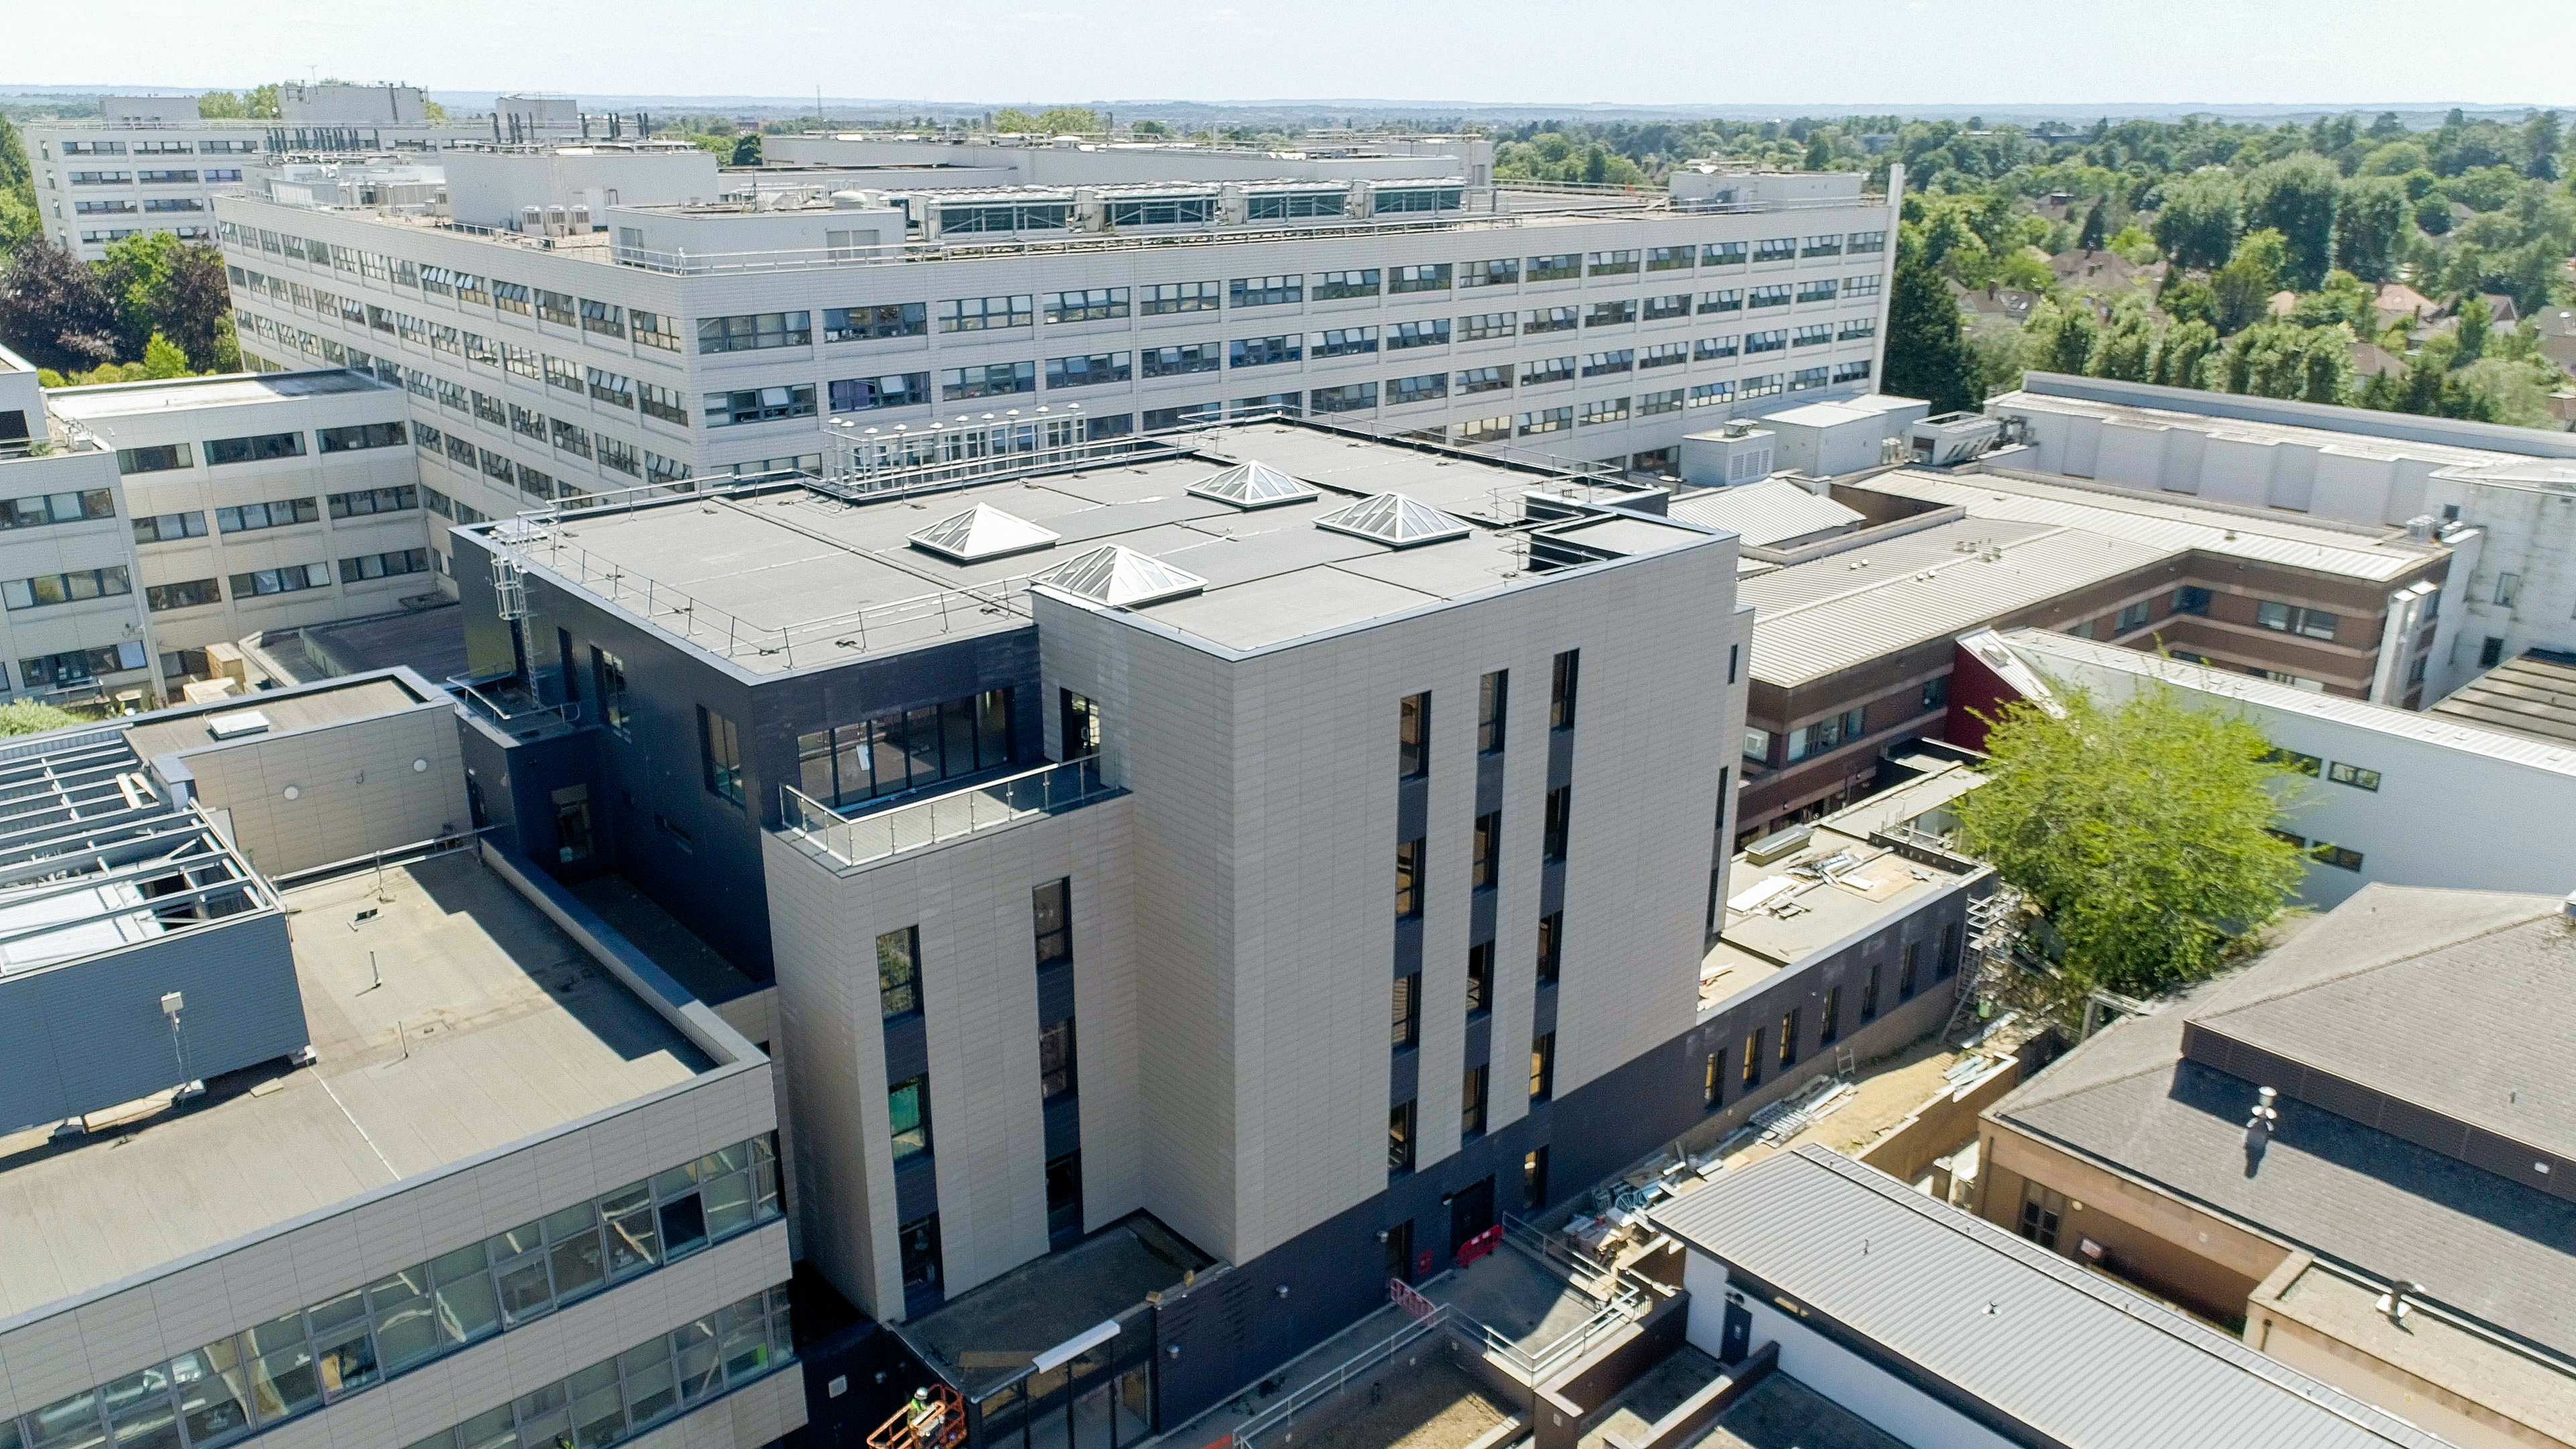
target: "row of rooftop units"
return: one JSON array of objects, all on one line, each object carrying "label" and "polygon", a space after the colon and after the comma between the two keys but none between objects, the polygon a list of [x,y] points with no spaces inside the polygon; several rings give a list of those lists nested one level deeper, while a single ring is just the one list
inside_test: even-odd
[{"label": "row of rooftop units", "polygon": [[[2293,1369],[2122,1288],[2120,1274],[2223,1318],[2227,1293],[2118,1236],[2119,1192],[1997,1156],[1980,1209],[2020,1238],[1817,1148],[1728,1169],[1710,1155],[1834,1074],[1975,1018],[1992,874],[1942,843],[1942,803],[1976,784],[1973,753],[1918,749],[1907,788],[1738,856],[1734,773],[1704,747],[1741,729],[1764,662],[1750,550],[1687,508],[1776,487],[1671,492],[1286,419],[1051,456],[928,494],[767,483],[455,529],[469,667],[446,689],[407,669],[368,671],[16,742],[1,765],[16,867],[0,889],[0,1020],[14,1061],[0,1187],[26,1216],[0,1286],[0,1426],[39,1449],[137,1438],[210,1449],[271,1432],[601,1442],[669,1433],[748,1444],[871,1430],[891,1445],[1355,1434],[1402,1441],[1377,1404],[1446,1392],[1553,1444],[1625,1414],[1655,1444],[1785,1419],[1826,1442],[1949,1443],[1965,1423],[2071,1443],[2173,1442],[2210,1414],[2324,1442],[2434,1444],[2395,1349],[2308,1302],[2352,1289],[2343,1268],[2264,1286],[2265,1326],[2323,1334]],[[2029,629],[1960,644],[1988,698],[2161,679],[2264,717],[2285,747],[2373,772],[2356,796],[2425,824],[2428,798],[2562,789],[2567,750]],[[2417,1307],[2534,1389],[2469,1389],[2447,1442],[2478,1444],[2479,1414],[2546,1428],[2550,1353],[2499,1347],[2498,1329],[2556,1343],[2542,1319],[2447,1283]],[[2383,859],[2377,880],[2499,889],[2498,855],[2550,872],[2538,848]],[[1590,1192],[1661,1152],[1666,1204],[1635,1215]],[[1585,1257],[1579,1208],[1641,1223],[1621,1261]],[[2293,1118],[2265,1170],[2298,1183],[2316,1127]],[[2013,1348],[1965,1346],[1941,1314],[2008,1318]],[[2106,1353],[2149,1398],[2107,1413],[2092,1364]],[[722,614],[809,640],[793,651],[711,632]],[[2565,1267],[2542,1229],[2511,1260],[2537,1284]],[[887,1417],[917,1383],[942,1419]]]}]

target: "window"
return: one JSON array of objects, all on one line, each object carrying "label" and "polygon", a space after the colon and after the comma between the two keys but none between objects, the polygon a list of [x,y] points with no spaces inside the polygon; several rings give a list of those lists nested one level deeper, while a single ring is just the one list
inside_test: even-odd
[{"label": "window", "polygon": [[1416,972],[1394,978],[1391,1005],[1391,1032],[1392,1048],[1399,1050],[1414,1047],[1419,1041],[1421,974]]},{"label": "window", "polygon": [[1519,384],[1526,386],[1564,382],[1573,380],[1579,360],[1577,356],[1569,355],[1560,357],[1530,360],[1524,363]]},{"label": "window", "polygon": [[1568,729],[1574,726],[1579,667],[1579,650],[1568,650],[1555,655],[1552,667],[1550,725],[1551,729]]},{"label": "window", "polygon": [[2488,635],[2483,641],[2480,652],[2479,666],[2482,670],[2496,668],[2500,662],[2504,639]]},{"label": "window", "polygon": [[1472,342],[1512,336],[1516,333],[1518,314],[1511,311],[1469,315],[1458,320],[1460,342]]},{"label": "window", "polygon": [[2169,613],[2195,615],[2204,617],[2208,615],[2212,596],[2210,590],[2204,587],[2186,585],[2177,588],[2172,594],[2169,609]]},{"label": "window", "polygon": [[1874,1020],[1879,1012],[1879,995],[1880,969],[1877,964],[1872,964],[1867,971],[1860,1008],[1860,1020],[1864,1023]]},{"label": "window", "polygon": [[2379,789],[2382,778],[2380,772],[2343,762],[2336,762],[2329,766],[2326,777],[2332,782],[2374,792]]},{"label": "window", "polygon": [[602,720],[611,729],[624,736],[630,723],[627,701],[626,677],[621,657],[595,647],[592,651],[593,692],[599,703]]},{"label": "window", "polygon": [[907,927],[881,934],[874,939],[879,975],[882,1019],[895,1020],[921,1011],[919,972],[918,926]]},{"label": "window", "polygon": [[2320,863],[2351,872],[2359,872],[2363,867],[2364,855],[2360,852],[2329,843],[2320,842],[2310,848],[2309,855]]},{"label": "window", "polygon": [[187,442],[122,449],[116,451],[120,474],[132,474],[193,468],[193,450]]},{"label": "window", "polygon": [[231,575],[228,581],[230,592],[236,602],[252,598],[329,587],[333,571],[327,563],[305,564]]},{"label": "window", "polygon": [[1525,1211],[1534,1213],[1544,1207],[1548,1199],[1548,1177],[1549,1147],[1542,1145],[1525,1153],[1523,1163],[1522,1192]]},{"label": "window", "polygon": [[1385,183],[1380,183],[1372,198],[1374,215],[1450,211],[1458,210],[1462,201],[1462,189],[1457,187],[1419,187],[1397,190],[1385,190]]},{"label": "window", "polygon": [[398,447],[408,443],[404,423],[386,422],[317,429],[319,451],[325,454],[383,447]]},{"label": "window", "polygon": [[1660,367],[1686,364],[1690,358],[1691,343],[1676,341],[1651,346],[1642,350],[1637,361],[1638,370],[1648,370]]},{"label": "window", "polygon": [[1235,308],[1296,303],[1304,300],[1303,274],[1232,279],[1229,285],[1229,305]]},{"label": "window", "polygon": [[702,399],[705,426],[713,428],[776,420],[815,417],[815,387],[810,383],[706,393]]},{"label": "window", "polygon": [[1046,1164],[1047,1206],[1050,1239],[1056,1241],[1065,1241],[1079,1236],[1084,1218],[1082,1204],[1080,1153],[1076,1150],[1051,1159]]},{"label": "window", "polygon": [[1540,985],[1554,984],[1558,979],[1561,967],[1563,926],[1561,910],[1541,917],[1538,927],[1536,978]]},{"label": "window", "polygon": [[1486,941],[1471,946],[1468,953],[1465,998],[1465,1015],[1471,1019],[1491,1009],[1494,997],[1494,943]]},{"label": "window", "polygon": [[1372,268],[1360,270],[1330,271],[1318,274],[1312,290],[1313,298],[1317,301],[1366,296],[1375,297],[1381,292],[1380,270]]},{"label": "window", "polygon": [[1414,1150],[1416,1102],[1409,1100],[1390,1108],[1388,1135],[1388,1170],[1391,1175],[1412,1172],[1415,1159]]},{"label": "window", "polygon": [[[590,431],[561,418],[550,419],[550,429],[553,446],[585,458],[594,456]],[[810,398],[811,388],[804,389]]]},{"label": "window", "polygon": [[1230,367],[1243,368],[1298,361],[1302,356],[1303,334],[1288,335],[1238,340],[1229,344],[1228,362]]},{"label": "window", "polygon": [[1626,373],[1634,369],[1634,349],[1619,349],[1582,355],[1579,374],[1585,378]]},{"label": "window", "polygon": [[2286,771],[2313,777],[2319,776],[2323,762],[2320,757],[2275,747],[2265,756],[2267,760],[2278,765]]},{"label": "window", "polygon": [[1130,353],[1117,352],[1048,359],[1046,385],[1050,389],[1068,388],[1130,381],[1132,373]]},{"label": "window", "polygon": [[1532,1041],[1529,1094],[1533,1102],[1550,1100],[1553,1093],[1553,1064],[1555,1041],[1555,1033],[1551,1031],[1535,1036]]},{"label": "window", "polygon": [[1518,284],[1521,261],[1515,257],[1470,262],[1459,265],[1456,276],[1458,288],[1466,288]]},{"label": "window", "polygon": [[1514,419],[1511,415],[1505,414],[1453,423],[1450,427],[1450,438],[1453,443],[1465,445],[1503,441],[1512,436]]},{"label": "window", "polygon": [[1902,942],[1897,993],[1899,1002],[1909,1001],[1919,990],[1919,964],[1922,944],[1918,939]]},{"label": "window", "polygon": [[893,1161],[898,1165],[929,1156],[932,1149],[929,1091],[926,1077],[915,1077],[888,1086],[888,1099]]},{"label": "window", "polygon": [[1946,708],[1949,675],[1941,675],[1925,681],[1920,690],[1919,702],[1921,711],[1929,712]]},{"label": "window", "polygon": [[1388,405],[1401,405],[1439,400],[1446,397],[1449,379],[1447,373],[1433,373],[1392,379],[1386,384]]},{"label": "window", "polygon": [[1147,285],[1144,289],[1139,310],[1141,315],[1150,316],[1199,311],[1214,311],[1220,307],[1219,283],[1210,281]]},{"label": "window", "polygon": [[2059,1232],[2066,1200],[2063,1195],[2032,1181],[2025,1181],[2023,1201],[2017,1227],[2022,1236],[2052,1251],[2057,1248]]},{"label": "window", "polygon": [[1772,738],[1771,732],[1757,728],[1747,727],[1743,735],[1742,755],[1746,758],[1765,763],[1769,761]]},{"label": "window", "polygon": [[1791,305],[1794,291],[1788,282],[1751,288],[1748,298],[1748,307],[1754,310]]},{"label": "window", "polygon": [[146,586],[147,605],[151,611],[158,612],[221,603],[222,597],[218,580],[210,578],[174,584]]},{"label": "window", "polygon": [[1543,836],[1543,859],[1552,863],[1566,860],[1570,830],[1570,784],[1550,791],[1546,794]]},{"label": "window", "polygon": [[[1737,356],[1741,350],[1742,339],[1739,333],[1698,338],[1693,345],[1693,359],[1700,361],[1720,360]],[[1732,392],[1732,385],[1727,384],[1728,391]]]},{"label": "window", "polygon": [[305,454],[302,432],[287,432],[249,437],[210,440],[204,445],[207,466],[299,457]]},{"label": "window", "polygon": [[1820,1048],[1834,1043],[1838,1038],[1840,1017],[1841,989],[1839,985],[1828,988],[1820,1009],[1818,1044]]},{"label": "window", "polygon": [[941,1253],[938,1213],[932,1212],[899,1227],[899,1260],[904,1292],[908,1301],[914,1296],[939,1293],[941,1280]]},{"label": "window", "polygon": [[1389,278],[1388,291],[1392,294],[1415,293],[1450,289],[1452,281],[1452,265],[1443,263],[1402,266],[1394,268]]},{"label": "window", "polygon": [[1489,1066],[1481,1064],[1465,1069],[1462,1082],[1461,1139],[1472,1139],[1480,1136],[1486,1131]]},{"label": "window", "polygon": [[1535,335],[1576,329],[1580,324],[1580,315],[1576,307],[1536,308],[1527,313],[1521,329],[1525,335]]},{"label": "window", "polygon": [[1630,398],[1623,396],[1609,399],[1595,399],[1585,403],[1580,419],[1581,425],[1590,426],[1626,420],[1630,415]]},{"label": "window", "polygon": [[2333,613],[2272,601],[2259,601],[2257,605],[2257,622],[2260,627],[2279,632],[2288,632],[2315,639],[2330,640],[2335,637],[2340,619]]},{"label": "window", "polygon": [[1074,1097],[1077,1091],[1075,1019],[1068,1017],[1041,1027],[1039,1047],[1041,1102],[1049,1103]]},{"label": "window", "polygon": [[2495,594],[2495,604],[2501,607],[2510,607],[2514,605],[2518,597],[2520,579],[2517,572],[2501,572],[2498,578]]},{"label": "window", "polygon": [[1476,817],[1473,825],[1471,867],[1471,889],[1492,889],[1498,882],[1498,864],[1501,824],[1500,812],[1490,812]]},{"label": "window", "polygon": [[1631,249],[1588,253],[1586,267],[1587,273],[1594,276],[1635,274],[1639,269],[1640,251]]},{"label": "window", "polygon": [[[201,511],[138,517],[133,520],[134,537],[138,544],[170,541],[205,536],[207,532],[206,515]],[[15,500],[14,504],[21,507],[31,500]]]},{"label": "window", "polygon": [[1784,1072],[1793,1066],[1799,1055],[1802,1008],[1791,1006],[1783,1016],[1779,1031],[1777,1067]]},{"label": "window", "polygon": [[1214,218],[1215,198],[1206,196],[1189,197],[1157,197],[1130,199],[1112,199],[1107,205],[1107,221],[1113,227],[1141,226],[1204,225]]},{"label": "window", "polygon": [[810,313],[806,311],[759,313],[701,319],[697,325],[699,354],[727,353],[811,345]]},{"label": "window", "polygon": [[1704,1109],[1713,1110],[1722,1104],[1723,1081],[1725,1070],[1725,1053],[1723,1048],[1707,1053],[1703,1091]]},{"label": "window", "polygon": [[1399,704],[1399,778],[1417,778],[1427,774],[1428,760],[1430,693],[1424,692],[1403,697]]},{"label": "window", "polygon": [[827,385],[830,411],[836,414],[890,408],[926,405],[931,401],[930,376],[926,373],[907,373],[848,379],[831,380]]},{"label": "window", "polygon": [[1760,1084],[1764,1058],[1765,1029],[1756,1027],[1748,1033],[1742,1048],[1739,1084],[1742,1089],[1749,1090]]},{"label": "window", "polygon": [[1526,280],[1533,282],[1574,279],[1582,276],[1582,253],[1566,253],[1532,257],[1527,260]]},{"label": "window", "polygon": [[1422,913],[1426,863],[1425,838],[1416,837],[1399,843],[1396,860],[1395,902],[1398,919],[1418,919]]},{"label": "window", "polygon": [[1829,344],[1833,339],[1833,328],[1831,323],[1800,326],[1793,330],[1791,341],[1793,347],[1807,347]]},{"label": "window", "polygon": [[1792,762],[1842,747],[1865,734],[1866,708],[1855,708],[1790,732],[1786,754],[1787,760]]},{"label": "window", "polygon": [[321,515],[315,498],[306,497],[220,508],[216,510],[217,527],[221,533],[228,534],[315,522]]},{"label": "window", "polygon": [[1633,324],[1637,318],[1637,302],[1633,299],[1597,302],[1584,309],[1583,325],[1589,327]]},{"label": "window", "polygon": [[1325,330],[1315,335],[1310,355],[1320,358],[1373,354],[1378,350],[1377,329],[1372,326]]},{"label": "window", "polygon": [[1788,333],[1785,328],[1747,333],[1745,340],[1745,352],[1753,354],[1786,350]]},{"label": "window", "polygon": [[344,558],[338,560],[338,572],[341,583],[349,584],[428,571],[431,565],[427,548],[413,548]]},{"label": "window", "polygon": [[1309,395],[1309,408],[1316,413],[1333,413],[1371,409],[1378,405],[1378,385],[1373,381],[1312,390]]},{"label": "window", "polygon": [[1479,692],[1478,752],[1487,754],[1501,752],[1505,748],[1508,681],[1508,671],[1496,671],[1482,675]]},{"label": "window", "polygon": [[29,689],[79,684],[107,674],[144,669],[150,663],[141,642],[126,642],[115,645],[22,658],[19,666],[23,685]]},{"label": "window", "polygon": [[[1570,405],[1525,412],[1518,414],[1517,431],[1520,436],[1527,437],[1567,430],[1573,426],[1573,409]],[[1561,359],[1569,364],[1572,359]]]},{"label": "window", "polygon": [[2150,621],[2151,605],[2144,600],[2122,607],[2115,623],[2115,633],[2124,634],[2145,626]]},{"label": "window", "polygon": [[625,337],[625,312],[623,306],[587,299],[580,299],[578,305],[580,327],[582,331],[620,338]]},{"label": "window", "polygon": [[1509,366],[1490,366],[1459,371],[1456,376],[1456,391],[1463,395],[1510,389],[1512,382]]},{"label": "window", "polygon": [[727,716],[700,705],[697,710],[703,785],[708,792],[739,806],[744,803],[743,769],[737,727]]},{"label": "window", "polygon": [[1959,922],[1953,921],[1944,925],[1940,942],[1940,951],[1936,966],[1936,979],[1946,980],[1954,978],[1959,968],[1962,928]]},{"label": "window", "polygon": [[326,499],[330,516],[337,519],[413,510],[419,507],[418,490],[415,486],[406,485],[397,487],[360,490],[328,495]]},{"label": "window", "polygon": [[1033,892],[1033,921],[1036,966],[1041,969],[1070,962],[1073,954],[1070,915],[1070,879],[1066,877],[1037,886]]}]

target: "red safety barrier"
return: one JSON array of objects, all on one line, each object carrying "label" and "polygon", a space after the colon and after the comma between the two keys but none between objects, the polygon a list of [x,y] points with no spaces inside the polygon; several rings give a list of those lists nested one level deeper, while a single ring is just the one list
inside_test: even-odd
[{"label": "red safety barrier", "polygon": [[1457,1264],[1462,1268],[1497,1249],[1503,1237],[1503,1228],[1497,1224],[1475,1235],[1459,1248],[1456,1257]]}]

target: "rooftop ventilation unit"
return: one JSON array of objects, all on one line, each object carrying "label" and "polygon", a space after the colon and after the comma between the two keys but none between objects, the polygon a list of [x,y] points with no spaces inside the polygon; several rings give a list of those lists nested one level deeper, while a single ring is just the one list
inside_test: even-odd
[{"label": "rooftop ventilation unit", "polygon": [[1129,608],[1199,593],[1208,581],[1128,548],[1114,544],[1094,549],[1036,577],[1036,582],[1113,607]]},{"label": "rooftop ventilation unit", "polygon": [[970,509],[940,521],[907,537],[912,546],[959,563],[971,563],[1050,547],[1061,535],[981,502]]},{"label": "rooftop ventilation unit", "polygon": [[1316,489],[1289,475],[1258,461],[1250,461],[1225,470],[1187,488],[1188,494],[1227,503],[1246,510],[1256,509],[1312,499],[1320,496]]},{"label": "rooftop ventilation unit", "polygon": [[1466,536],[1472,531],[1468,524],[1403,495],[1390,492],[1369,497],[1315,520],[1315,527],[1363,538],[1399,549]]}]

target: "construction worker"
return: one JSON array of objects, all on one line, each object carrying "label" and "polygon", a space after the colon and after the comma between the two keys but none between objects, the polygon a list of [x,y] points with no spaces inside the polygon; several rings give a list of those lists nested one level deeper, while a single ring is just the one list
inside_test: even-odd
[{"label": "construction worker", "polygon": [[944,1413],[944,1406],[933,1401],[926,1387],[920,1387],[905,1407],[907,1421],[917,1443],[936,1443]]}]

